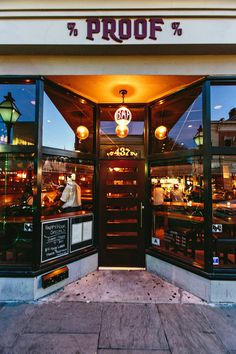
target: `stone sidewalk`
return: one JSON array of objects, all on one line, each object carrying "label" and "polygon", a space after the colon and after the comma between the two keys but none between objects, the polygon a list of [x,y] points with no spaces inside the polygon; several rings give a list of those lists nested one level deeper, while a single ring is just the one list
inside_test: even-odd
[{"label": "stone sidewalk", "polygon": [[[1,304],[0,309],[0,354],[9,354],[109,354],[194,354],[198,353],[207,354],[236,354],[236,307],[232,305],[222,306],[211,306],[185,292],[181,289],[176,288],[157,277],[144,272],[134,273],[96,272],[67,287],[60,292],[34,303],[22,304]],[[133,298],[129,292],[126,298],[121,296],[128,289],[133,291]],[[113,281],[109,286],[105,283],[113,277]],[[160,297],[158,302],[156,288],[159,289]],[[152,285],[153,293],[149,292]],[[97,294],[92,293],[92,287]],[[100,279],[100,285],[96,282]],[[144,297],[146,293],[146,302]]]}]

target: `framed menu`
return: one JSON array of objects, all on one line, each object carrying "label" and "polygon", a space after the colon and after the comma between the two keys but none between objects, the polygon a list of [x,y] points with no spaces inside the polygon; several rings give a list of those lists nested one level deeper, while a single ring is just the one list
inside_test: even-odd
[{"label": "framed menu", "polygon": [[93,215],[91,214],[86,214],[88,215],[83,215],[77,216],[70,218],[71,227],[70,228],[71,232],[70,243],[70,252],[74,252],[92,243],[93,233]]}]

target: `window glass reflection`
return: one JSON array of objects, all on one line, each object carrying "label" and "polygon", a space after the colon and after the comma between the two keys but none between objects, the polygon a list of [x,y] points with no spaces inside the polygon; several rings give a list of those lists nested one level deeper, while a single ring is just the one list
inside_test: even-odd
[{"label": "window glass reflection", "polygon": [[204,215],[203,192],[204,188],[203,181],[203,169],[201,156],[198,158],[189,158],[187,162],[178,161],[174,161],[168,165],[160,165],[156,164],[151,167],[152,205],[152,244],[154,248],[175,258],[179,258],[183,261],[199,267],[204,267],[204,233],[203,229],[204,221]]},{"label": "window glass reflection", "polygon": [[212,189],[213,211],[213,226],[212,231],[214,256],[216,257],[214,263],[215,267],[236,267],[236,156],[214,156],[212,160]]},{"label": "window glass reflection", "polygon": [[77,163],[75,160],[62,157],[50,156],[44,157],[43,164],[42,193],[41,195],[42,215],[54,215],[80,211],[88,211],[93,209],[93,189],[94,167],[95,166],[84,163]]},{"label": "window glass reflection", "polygon": [[211,126],[212,146],[218,146],[223,147],[236,146],[236,103],[235,99],[236,95],[236,84],[225,85],[227,84],[220,84],[218,85],[211,85]]},{"label": "window glass reflection", "polygon": [[[93,107],[88,102],[69,91],[62,91],[57,87],[46,83],[45,86],[44,100],[43,115],[43,145],[45,146],[57,148],[85,153],[93,153]],[[78,133],[78,127],[83,126],[88,132],[88,136],[81,135],[81,129]]]},{"label": "window glass reflection", "polygon": [[[35,107],[36,103],[35,90],[35,84],[31,82],[24,84],[0,84],[0,144],[25,145],[33,145],[35,137]],[[19,116],[12,120],[13,116],[11,116],[11,110],[2,111],[3,108],[9,106],[9,97],[13,100],[13,104],[17,109],[19,113]],[[7,122],[11,121],[12,124],[8,124]],[[9,129],[9,133],[7,133],[7,128]]]},{"label": "window glass reflection", "polygon": [[[182,93],[159,101],[151,108],[151,130],[150,139],[151,153],[161,153],[169,151],[183,150],[197,148],[198,146],[194,138],[202,124],[202,100],[201,87],[196,88]],[[161,129],[160,127],[165,127],[167,130],[167,134],[161,134],[157,131]],[[162,133],[164,128],[162,128],[161,132]]]},{"label": "window glass reflection", "polygon": [[34,209],[33,204],[33,194],[35,182],[35,178],[33,160],[33,155],[13,154],[0,154],[0,264],[30,264],[32,260],[31,258],[32,254],[33,224],[33,213]]}]

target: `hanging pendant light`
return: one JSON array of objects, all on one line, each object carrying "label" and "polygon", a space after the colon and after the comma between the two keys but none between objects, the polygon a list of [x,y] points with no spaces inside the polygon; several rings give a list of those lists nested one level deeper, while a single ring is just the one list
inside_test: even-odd
[{"label": "hanging pendant light", "polygon": [[76,131],[76,135],[80,141],[83,140],[87,139],[89,135],[89,130],[87,129],[88,128],[82,125],[81,125],[77,127]]},{"label": "hanging pendant light", "polygon": [[155,130],[155,134],[154,132],[156,139],[161,140],[162,140],[166,139],[168,132],[168,130],[166,126],[162,125],[158,126]]},{"label": "hanging pendant light", "polygon": [[128,126],[126,125],[117,125],[116,130],[116,132],[115,130],[117,136],[120,138],[124,138],[128,136],[129,130]]},{"label": "hanging pendant light", "polygon": [[124,98],[128,91],[123,89],[119,91],[119,93],[122,97],[122,106],[116,110],[115,115],[114,113],[114,118],[117,124],[120,125],[128,125],[130,122],[132,118],[132,114],[130,110],[124,105]]}]

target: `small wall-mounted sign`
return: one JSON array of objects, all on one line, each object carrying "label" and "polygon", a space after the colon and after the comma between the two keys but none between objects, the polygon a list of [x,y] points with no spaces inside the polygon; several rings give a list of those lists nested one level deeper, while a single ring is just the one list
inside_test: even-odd
[{"label": "small wall-mounted sign", "polygon": [[24,223],[24,232],[32,232],[33,230],[33,224],[31,223]]},{"label": "small wall-mounted sign", "polygon": [[160,239],[156,237],[152,237],[152,245],[159,246],[160,246]]},{"label": "small wall-mounted sign", "polygon": [[221,224],[212,224],[212,232],[215,233],[222,233],[223,231],[223,225]]},{"label": "small wall-mounted sign", "polygon": [[219,257],[213,257],[213,265],[219,265]]}]

